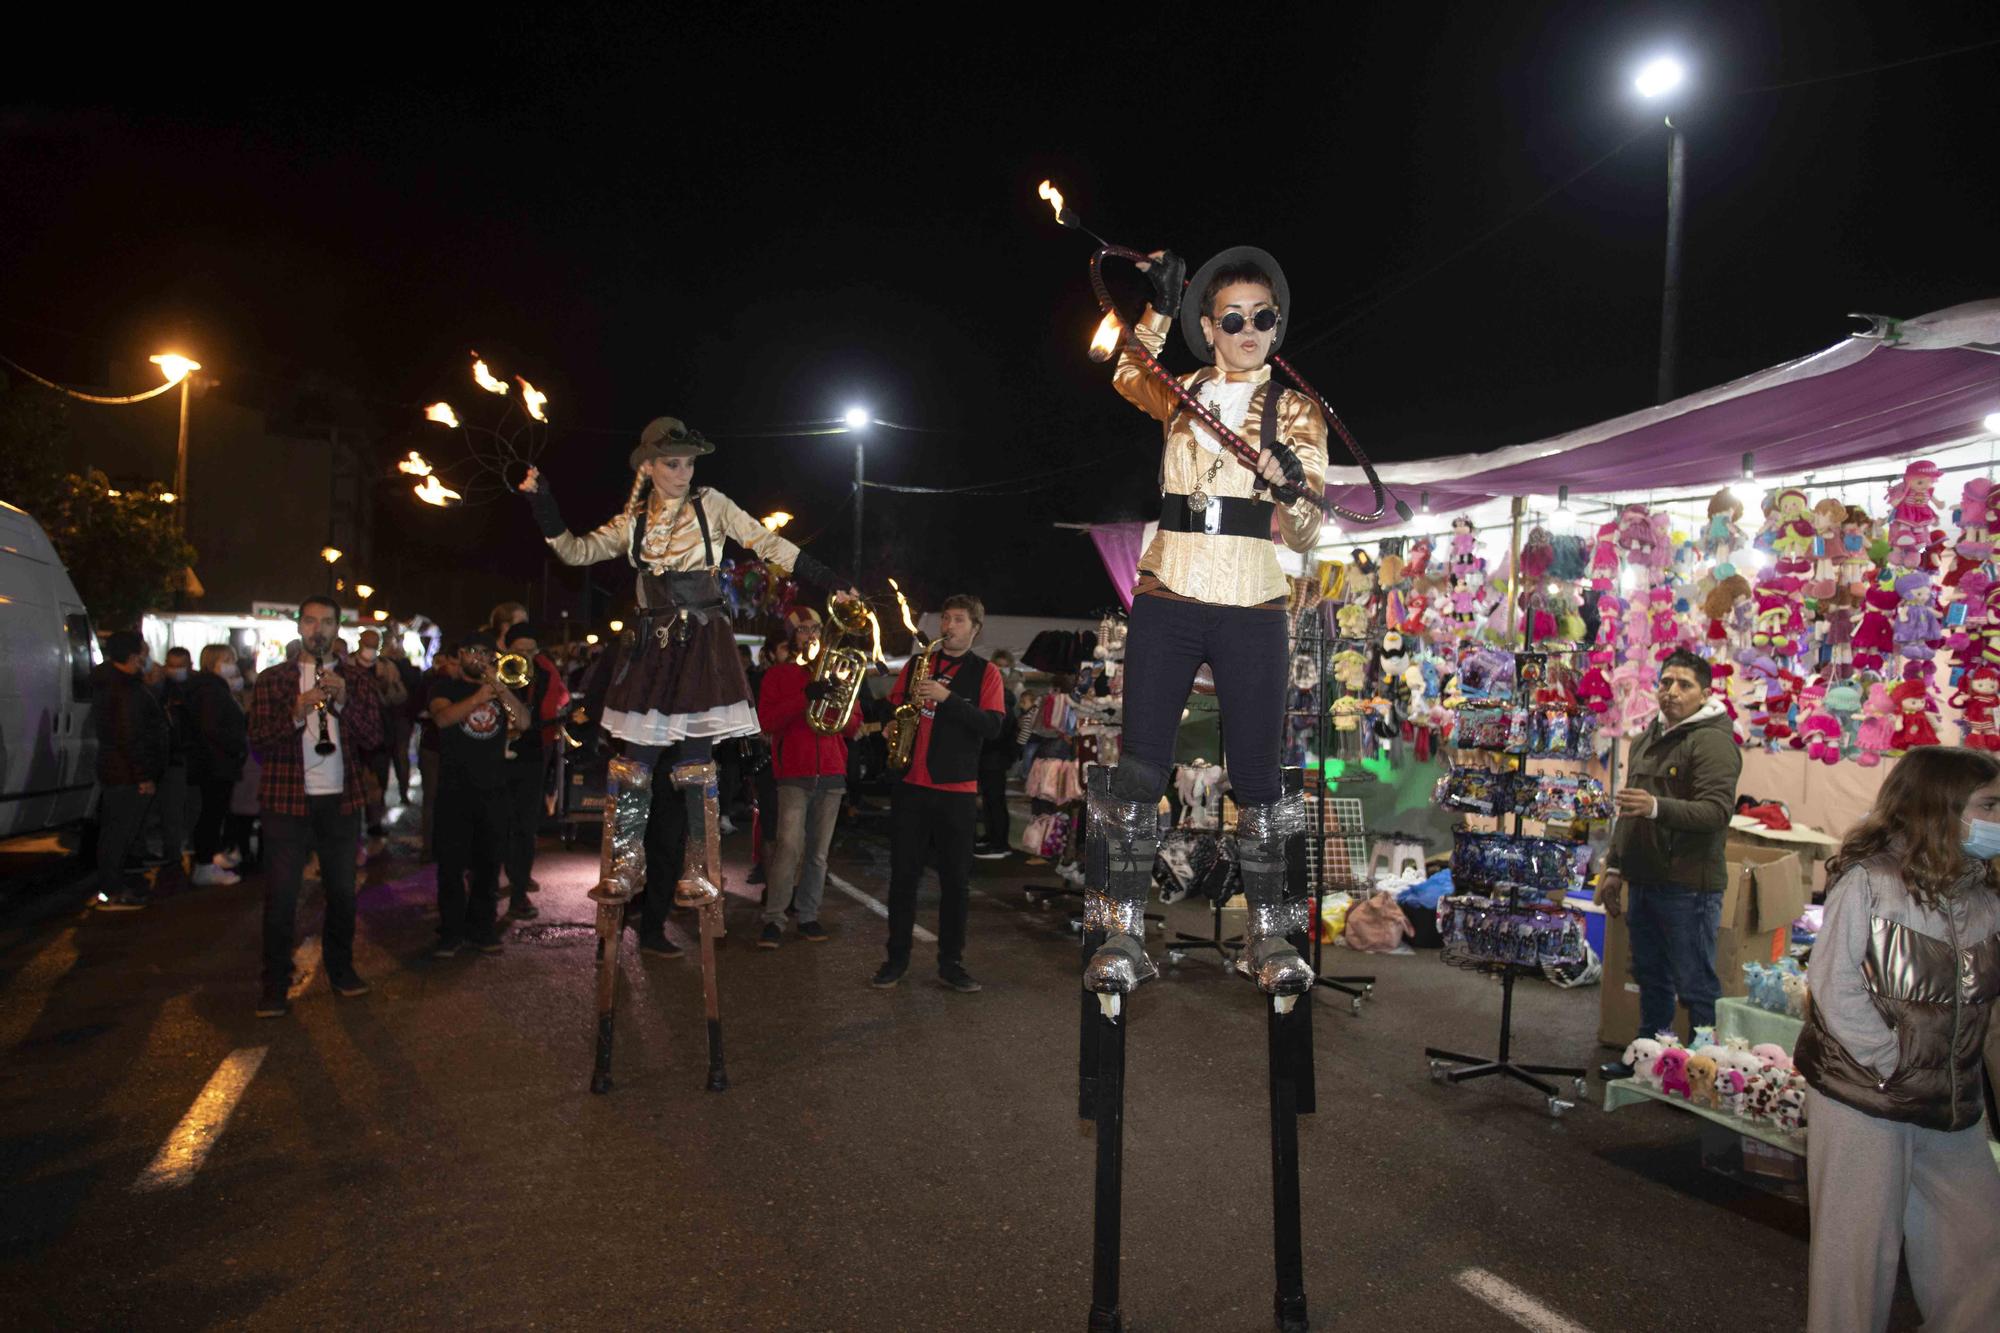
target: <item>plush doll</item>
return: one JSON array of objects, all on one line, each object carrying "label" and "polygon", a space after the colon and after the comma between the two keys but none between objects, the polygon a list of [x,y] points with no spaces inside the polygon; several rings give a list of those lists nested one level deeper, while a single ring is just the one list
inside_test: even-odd
[{"label": "plush doll", "polygon": [[1892,588],[1875,587],[1868,590],[1864,597],[1864,610],[1853,640],[1853,664],[1861,671],[1880,671],[1885,664],[1886,656],[1896,645],[1891,614],[1901,605],[1901,599]]},{"label": "plush doll", "polygon": [[1731,613],[1738,602],[1751,599],[1753,595],[1751,583],[1740,573],[1732,573],[1717,581],[1704,597],[1702,605],[1703,613],[1707,620],[1706,639],[1713,650],[1726,651],[1728,644],[1728,623]]},{"label": "plush doll", "polygon": [[1782,978],[1782,984],[1785,1003],[1785,1011],[1789,1017],[1804,1019],[1809,987],[1805,975],[1798,973],[1789,973]]},{"label": "plush doll", "polygon": [[1684,1048],[1672,1047],[1662,1052],[1657,1068],[1661,1090],[1669,1095],[1689,1098],[1691,1089],[1688,1076],[1689,1054]]},{"label": "plush doll", "polygon": [[1658,1074],[1658,1063],[1665,1049],[1658,1040],[1647,1038],[1639,1038],[1628,1044],[1621,1057],[1621,1062],[1634,1070],[1634,1078],[1645,1085],[1656,1088],[1660,1086]]},{"label": "plush doll", "polygon": [[1857,624],[1857,608],[1847,603],[1848,592],[1845,588],[1835,591],[1835,601],[1830,605],[1824,605],[1819,616],[1823,627],[1824,661],[1836,679],[1842,679],[1853,670],[1854,642]]},{"label": "plush doll", "polygon": [[1618,512],[1613,540],[1624,563],[1629,566],[1635,565],[1652,575],[1664,570],[1672,561],[1672,548],[1669,516],[1664,513],[1653,514],[1645,504],[1629,504]]},{"label": "plush doll", "polygon": [[1338,637],[1353,640],[1363,639],[1367,636],[1369,621],[1369,609],[1365,603],[1351,602],[1340,605],[1336,613],[1336,625]]},{"label": "plush doll", "polygon": [[1930,661],[1943,641],[1943,627],[1933,607],[1930,576],[1919,571],[1900,574],[1892,585],[1900,606],[1892,637],[1898,654],[1909,660]]},{"label": "plush doll", "polygon": [[1751,1047],[1751,1054],[1759,1059],[1762,1069],[1766,1071],[1776,1069],[1790,1075],[1794,1068],[1792,1057],[1783,1047],[1775,1043],[1761,1043]]},{"label": "plush doll", "polygon": [[1745,1037],[1731,1037],[1717,1061],[1723,1068],[1736,1070],[1741,1074],[1746,1085],[1750,1077],[1762,1071],[1763,1064],[1760,1058],[1753,1053]]},{"label": "plush doll", "polygon": [[1347,694],[1358,693],[1365,687],[1367,674],[1367,658],[1360,652],[1353,649],[1345,649],[1334,655],[1331,666],[1334,680]]},{"label": "plush doll", "polygon": [[1814,506],[1811,513],[1814,535],[1812,568],[1810,577],[1803,591],[1808,598],[1816,602],[1825,602],[1834,597],[1838,589],[1838,570],[1842,530],[1848,507],[1840,500],[1828,497]]},{"label": "plush doll", "polygon": [[1654,647],[1654,658],[1662,661],[1674,651],[1683,646],[1679,600],[1670,588],[1656,585],[1649,593],[1650,611],[1649,636]]},{"label": "plush doll", "polygon": [[1844,741],[1844,726],[1827,708],[1826,703],[1829,688],[1823,681],[1815,680],[1800,691],[1799,707],[1801,716],[1797,734],[1790,742],[1793,748],[1804,750],[1808,759],[1834,765],[1841,758]]},{"label": "plush doll", "polygon": [[1844,587],[1860,590],[1870,577],[1873,564],[1870,549],[1875,525],[1873,519],[1857,506],[1849,505],[1841,526],[1839,546],[1836,556],[1836,582]]},{"label": "plush doll", "polygon": [[1733,552],[1745,544],[1745,536],[1740,525],[1744,514],[1743,504],[1727,486],[1712,495],[1707,504],[1707,519],[1701,542],[1702,554],[1712,563],[1727,563]]},{"label": "plush doll", "polygon": [[1777,1128],[1786,1133],[1797,1133],[1805,1126],[1806,1082],[1802,1076],[1793,1074],[1777,1092],[1777,1103],[1774,1121]]},{"label": "plush doll", "polygon": [[1603,731],[1611,737],[1628,737],[1640,735],[1658,714],[1657,695],[1650,667],[1629,661],[1616,667],[1610,678],[1612,704],[1604,718]]},{"label": "plush doll", "polygon": [[1839,681],[1829,686],[1823,702],[1824,710],[1838,722],[1842,733],[1840,747],[1843,754],[1851,754],[1856,744],[1857,718],[1864,701],[1860,687],[1852,681]]},{"label": "plush doll", "polygon": [[1877,682],[1869,687],[1864,703],[1856,737],[1857,754],[1854,761],[1865,768],[1878,765],[1883,754],[1892,748],[1899,710],[1885,683]]},{"label": "plush doll", "polygon": [[1906,679],[1897,683],[1888,693],[1897,710],[1897,725],[1890,742],[1891,751],[1904,751],[1921,746],[1938,744],[1940,740],[1930,716],[1939,710],[1930,692],[1928,682],[1922,679]]},{"label": "plush doll", "polygon": [[1765,1070],[1751,1079],[1746,1090],[1744,1118],[1754,1124],[1766,1124],[1774,1122],[1778,1110],[1780,1093],[1788,1080],[1788,1074]]},{"label": "plush doll", "polygon": [[1554,559],[1553,537],[1549,530],[1538,523],[1528,533],[1520,555],[1520,572],[1523,582],[1530,586],[1541,583],[1548,574]]},{"label": "plush doll", "polygon": [[1778,575],[1802,580],[1809,573],[1816,535],[1810,505],[1805,492],[1797,488],[1786,488],[1774,494],[1764,529],[1764,535],[1769,548],[1776,557],[1775,571]]},{"label": "plush doll", "polygon": [[1717,1108],[1717,1081],[1719,1070],[1716,1060],[1708,1056],[1697,1054],[1688,1059],[1686,1072],[1689,1089],[1688,1098],[1694,1104],[1711,1108]]},{"label": "plush doll", "polygon": [[1745,1091],[1751,1076],[1734,1067],[1723,1067],[1718,1072],[1716,1079],[1716,1108],[1731,1116],[1740,1116],[1744,1111]]},{"label": "plush doll", "polygon": [[1602,717],[1612,705],[1612,689],[1608,678],[1600,666],[1592,665],[1585,670],[1579,681],[1576,692],[1580,703],[1594,714]]},{"label": "plush doll", "polygon": [[1996,706],[2000,706],[2000,669],[1981,665],[1967,672],[1961,680],[1958,689],[1947,702],[1960,712],[1959,724],[1964,747],[2000,752],[2000,719],[1996,719]]},{"label": "plush doll", "polygon": [[1931,543],[1931,532],[1938,515],[1931,505],[1932,495],[1941,473],[1939,468],[1927,459],[1908,464],[1902,479],[1889,488],[1888,499],[1892,507],[1889,525],[1890,563],[1904,570],[1917,567]]},{"label": "plush doll", "polygon": [[1750,641],[1754,647],[1773,656],[1790,657],[1799,653],[1803,622],[1794,587],[1788,586],[1788,580],[1768,579],[1758,583],[1755,592],[1755,628]]}]

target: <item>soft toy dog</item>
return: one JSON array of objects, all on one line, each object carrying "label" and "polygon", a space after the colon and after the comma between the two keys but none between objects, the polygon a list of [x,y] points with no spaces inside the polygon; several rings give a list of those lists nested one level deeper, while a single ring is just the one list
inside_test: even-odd
[{"label": "soft toy dog", "polygon": [[1740,1068],[1724,1067],[1717,1074],[1717,1107],[1728,1115],[1740,1115],[1744,1112],[1746,1092],[1750,1076],[1745,1074]]},{"label": "soft toy dog", "polygon": [[1717,1082],[1719,1072],[1717,1062],[1709,1056],[1697,1054],[1688,1059],[1686,1070],[1690,1101],[1697,1105],[1714,1108],[1718,1105]]},{"label": "soft toy dog", "polygon": [[1662,1052],[1657,1067],[1661,1090],[1667,1094],[1688,1098],[1691,1092],[1688,1070],[1690,1057],[1683,1047],[1671,1047]]},{"label": "soft toy dog", "polygon": [[1793,1073],[1776,1095],[1775,1123],[1780,1130],[1790,1133],[1797,1133],[1805,1125],[1805,1101],[1806,1083],[1802,1076]]},{"label": "soft toy dog", "polygon": [[1758,1058],[1764,1071],[1767,1072],[1775,1068],[1786,1074],[1792,1073],[1794,1067],[1792,1057],[1784,1048],[1774,1043],[1763,1043],[1752,1047],[1751,1054]]},{"label": "soft toy dog", "polygon": [[1805,1015],[1808,990],[1807,979],[1802,973],[1787,973],[1782,979],[1782,987],[1785,1000],[1785,1011],[1789,1016],[1802,1019]]},{"label": "soft toy dog", "polygon": [[1633,1068],[1635,1080],[1655,1088],[1660,1086],[1657,1070],[1658,1063],[1665,1048],[1658,1041],[1648,1038],[1639,1038],[1630,1043],[1621,1056],[1622,1063]]}]

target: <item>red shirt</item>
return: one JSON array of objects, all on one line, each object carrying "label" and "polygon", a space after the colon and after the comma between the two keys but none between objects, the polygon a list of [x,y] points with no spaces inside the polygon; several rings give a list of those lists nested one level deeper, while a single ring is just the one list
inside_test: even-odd
[{"label": "red shirt", "polygon": [[[950,783],[932,781],[928,768],[928,755],[934,716],[934,705],[923,705],[910,767],[901,780],[912,785],[948,792],[977,793],[977,779]],[[980,686],[977,706],[981,711],[1004,714],[1005,705],[1003,683],[998,670],[988,661]],[[933,664],[932,678],[942,684],[950,685],[965,659],[949,657],[939,651]],[[899,705],[904,701],[914,661],[914,656],[900,675],[890,694],[890,704]]]},{"label": "red shirt", "polygon": [[853,736],[860,727],[860,707],[855,708],[843,733],[826,737],[813,730],[807,718],[808,702],[805,691],[812,680],[812,671],[801,664],[786,662],[772,665],[763,675],[758,694],[759,727],[770,736],[773,748],[773,775],[776,780],[844,776],[847,768],[847,737]]}]

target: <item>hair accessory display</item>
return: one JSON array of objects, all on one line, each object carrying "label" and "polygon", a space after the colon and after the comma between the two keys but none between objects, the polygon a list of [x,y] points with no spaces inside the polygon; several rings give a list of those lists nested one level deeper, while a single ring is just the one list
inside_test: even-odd
[{"label": "hair accessory display", "polygon": [[1466,894],[1445,896],[1438,904],[1437,922],[1447,961],[1457,965],[1510,964],[1522,966],[1571,966],[1587,961],[1583,916],[1579,911],[1546,903],[1518,904],[1508,899]]},{"label": "hair accessory display", "polygon": [[1456,835],[1451,867],[1455,884],[1522,885],[1550,894],[1581,891],[1587,879],[1590,856],[1590,846],[1551,839],[1505,834],[1487,834],[1459,831]]}]

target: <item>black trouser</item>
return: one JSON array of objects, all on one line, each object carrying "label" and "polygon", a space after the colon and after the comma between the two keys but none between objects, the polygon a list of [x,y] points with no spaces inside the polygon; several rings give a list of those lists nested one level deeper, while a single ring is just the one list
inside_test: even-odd
[{"label": "black trouser", "polygon": [[322,955],[329,977],[336,980],[352,975],[356,912],[355,881],[357,844],[362,820],[359,812],[342,814],[342,795],[308,796],[306,816],[263,814],[262,821],[268,871],[265,890],[263,930],[263,979],[267,988],[280,989],[290,984],[295,924],[304,867],[309,855],[317,852],[325,910],[322,932]]},{"label": "black trouser", "polygon": [[105,895],[115,895],[124,888],[124,863],[129,850],[142,829],[155,798],[153,794],[141,794],[139,784],[102,785],[98,815],[97,866],[98,870],[97,889]]},{"label": "black trouser", "polygon": [[675,888],[685,863],[689,803],[686,794],[672,786],[672,769],[677,764],[707,762],[713,757],[713,742],[706,738],[692,738],[667,746],[626,746],[627,757],[649,766],[652,774],[652,796],[645,833],[646,861],[646,886],[639,899],[641,939],[658,939],[672,906]]},{"label": "black trouser", "polygon": [[199,794],[199,811],[192,828],[193,857],[196,868],[209,864],[222,848],[224,822],[228,815],[235,778],[203,778],[196,783]]},{"label": "black trouser", "polygon": [[756,840],[753,849],[753,862],[768,868],[770,863],[767,852],[775,836],[779,807],[778,790],[774,763],[767,757],[753,778],[752,784],[756,795],[758,817],[755,821]]},{"label": "black trouser", "polygon": [[927,862],[934,851],[941,889],[938,934],[938,966],[962,962],[966,938],[970,865],[974,842],[977,801],[976,793],[940,791],[899,781],[892,793],[891,874],[888,910],[889,929],[887,951],[890,962],[908,964],[916,915],[916,895]]},{"label": "black trouser", "polygon": [[984,828],[984,841],[990,845],[1003,848],[1009,846],[1010,818],[1006,794],[1007,766],[1003,763],[996,766],[982,760],[982,766],[978,777],[980,812]]},{"label": "black trouser", "polygon": [[385,720],[385,727],[388,732],[388,747],[389,761],[398,781],[401,802],[408,805],[411,795],[411,777],[410,742],[414,724],[407,716],[399,715],[392,719]]},{"label": "black trouser", "polygon": [[[435,799],[437,808],[434,836],[436,855],[440,939],[447,941],[469,940],[483,944],[496,938],[497,895],[501,854],[506,834],[506,786],[475,787],[456,773],[442,773]],[[427,792],[427,804],[434,798]]]},{"label": "black trouser", "polygon": [[1164,774],[1172,769],[1179,726],[1196,671],[1205,662],[1211,667],[1223,719],[1225,754],[1233,796],[1243,805],[1267,804],[1281,799],[1280,754],[1288,664],[1286,619],[1280,608],[1222,606],[1147,595],[1134,598],[1125,659],[1123,754],[1139,759]]},{"label": "black trouser", "polygon": [[505,794],[506,831],[503,860],[509,886],[516,901],[526,893],[533,867],[537,837],[544,810],[543,765],[541,751],[532,751],[506,763]]}]

